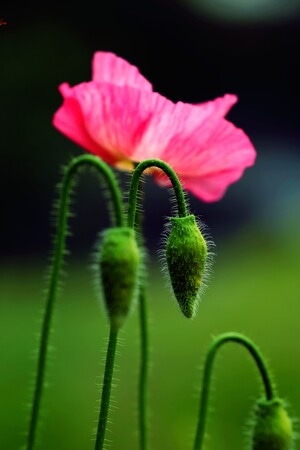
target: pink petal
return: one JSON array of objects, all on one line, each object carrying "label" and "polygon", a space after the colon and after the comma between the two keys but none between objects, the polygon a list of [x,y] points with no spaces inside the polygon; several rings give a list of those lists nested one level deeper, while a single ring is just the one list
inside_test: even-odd
[{"label": "pink petal", "polygon": [[197,197],[201,199],[206,202],[213,202],[221,199],[224,195],[229,185],[235,182],[240,179],[244,171],[241,167],[240,169],[229,171],[219,172],[206,177],[196,178],[187,178],[183,177],[183,184],[186,189],[191,192]]},{"label": "pink petal", "polygon": [[[133,155],[136,161],[148,158],[155,157],[163,159],[171,164],[174,160],[181,163],[182,161],[185,148],[190,147],[188,151],[194,151],[209,138],[214,131],[218,122],[237,100],[236,96],[228,94],[223,97],[197,105],[192,105],[179,102],[175,104],[166,99],[162,104],[160,110],[155,112],[150,123],[145,131],[142,141],[135,151]],[[196,144],[193,136],[197,131],[197,135]],[[191,141],[191,146],[188,145],[188,141]],[[201,129],[201,135],[199,135],[199,129]],[[194,155],[190,154],[189,159]]]},{"label": "pink petal", "polygon": [[[256,153],[252,144],[247,136],[242,130],[237,128],[231,123],[222,118],[217,130],[207,142],[205,147],[199,148],[199,152],[193,154],[191,143],[192,139],[188,142],[189,145],[183,149],[183,154],[181,160],[176,160],[175,156],[168,161],[177,173],[183,183],[184,188],[192,192],[198,197],[207,202],[215,201],[221,198],[224,194],[228,186],[239,179],[242,175],[245,169],[253,165],[256,157]],[[161,184],[170,184],[164,177],[157,180]],[[197,145],[197,136],[194,136],[195,140],[193,144]]]},{"label": "pink petal", "polygon": [[[183,175],[177,172],[177,174],[182,184],[184,189],[189,191],[202,200],[206,202],[213,202],[221,199],[224,195],[229,185],[237,181],[242,177],[244,170],[242,167],[237,169],[226,170],[205,176],[197,176]],[[162,187],[170,187],[171,184],[168,178],[160,171],[156,171],[154,174],[156,180]]]},{"label": "pink petal", "polygon": [[[235,95],[228,94],[214,100],[195,105],[179,102],[175,104],[158,94],[153,92],[151,84],[140,74],[137,68],[112,53],[106,52],[96,52],[92,62],[93,81],[72,87],[65,83],[59,87],[65,100],[54,116],[53,123],[60,131],[81,146],[100,157],[110,164],[119,167],[132,167],[133,163],[150,158],[161,158],[172,166],[182,180],[184,187],[205,201],[215,201],[222,197],[228,186],[241,177],[245,169],[254,163],[256,154],[252,144],[245,133],[224,118],[237,99]],[[161,185],[169,185],[168,179],[156,170],[153,174]]]},{"label": "pink petal", "polygon": [[[173,160],[169,162],[177,173],[181,180],[185,189],[189,190],[195,195],[205,201],[210,202],[218,200],[223,196],[228,186],[239,179],[243,174],[244,170],[255,163],[256,153],[252,144],[247,136],[242,130],[237,128],[232,124],[223,119],[220,129],[211,139],[206,148],[189,159],[189,153],[184,154],[181,162]],[[164,177],[157,177],[160,184],[169,185],[169,181]]]},{"label": "pink petal", "polygon": [[112,53],[106,52],[95,52],[92,63],[92,80],[98,82],[108,82],[120,86],[128,86],[147,91],[152,91],[152,85],[147,79],[142,76],[137,68],[121,58]]},{"label": "pink petal", "polygon": [[201,126],[191,134],[185,136],[184,133],[171,139],[168,146],[162,155],[162,159],[168,161],[175,169],[178,168],[180,174],[186,174],[201,176],[201,177],[239,167],[248,167],[254,164],[256,154],[253,146],[246,134],[224,118],[217,120],[212,120],[203,130]]},{"label": "pink petal", "polygon": [[[81,125],[92,142],[96,143],[96,148],[91,149],[91,146],[86,146],[87,149],[97,154],[106,161],[115,165],[122,166],[128,166],[130,162],[132,154],[139,143],[155,110],[159,110],[166,101],[163,97],[156,93],[139,90],[126,86],[122,87],[104,83],[89,82],[78,85],[73,88],[63,85],[61,91],[68,99],[71,98],[79,106],[81,113],[82,121]],[[78,143],[78,136],[73,133],[66,133],[66,129],[59,125],[56,118],[54,124],[63,132]]]},{"label": "pink petal", "polygon": [[219,97],[213,100],[211,100],[201,103],[197,104],[198,107],[212,111],[218,115],[218,116],[222,116],[225,117],[225,116],[230,110],[233,105],[238,102],[238,98],[236,95],[232,94],[226,94],[222,97]]},{"label": "pink petal", "polygon": [[79,103],[76,98],[72,94],[72,89],[65,83],[58,88],[65,97],[63,104],[55,113],[53,119],[53,125],[63,134],[72,140],[76,143],[92,153],[101,157],[110,164],[114,162],[114,158],[103,148],[102,148],[92,139],[85,126],[85,120]]},{"label": "pink petal", "polygon": [[[194,155],[189,160],[189,153],[185,154],[181,162],[175,161],[169,161],[170,164],[177,173],[185,189],[191,192],[196,196],[207,202],[211,202],[219,200],[225,193],[229,185],[240,179],[246,168],[250,167],[254,164],[256,157],[256,152],[251,142],[247,136],[242,130],[237,128],[231,123],[223,119],[219,125],[219,129],[211,139],[204,151],[200,151],[198,155]],[[157,173],[155,175],[159,184],[166,186],[170,185],[169,179]]]},{"label": "pink petal", "polygon": [[[205,201],[213,201],[219,199],[224,193],[228,185],[240,178],[245,168],[254,164],[256,154],[253,146],[249,139],[243,131],[237,128],[223,117],[231,103],[237,99],[233,96],[224,96],[223,99],[217,99],[212,102],[207,102],[203,107],[178,103],[172,107],[167,104],[160,117],[154,117],[146,132],[148,140],[147,145],[144,137],[139,147],[140,153],[136,152],[134,156],[137,160],[142,154],[142,148],[149,148],[154,151],[153,144],[157,150],[155,156],[161,158],[172,166],[183,182],[185,188],[193,192]],[[156,171],[156,177],[160,184],[169,184],[165,177],[158,176]],[[148,150],[145,157],[151,157]]]}]

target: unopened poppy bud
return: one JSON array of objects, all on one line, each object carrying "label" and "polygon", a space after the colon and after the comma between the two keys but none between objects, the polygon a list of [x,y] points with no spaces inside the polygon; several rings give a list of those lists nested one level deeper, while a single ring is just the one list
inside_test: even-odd
[{"label": "unopened poppy bud", "polygon": [[252,440],[252,450],[291,450],[293,438],[292,422],[285,409],[282,400],[276,398],[271,400],[260,400],[257,404],[255,413]]},{"label": "unopened poppy bud", "polygon": [[112,327],[118,329],[122,326],[125,321],[137,292],[138,284],[138,273],[140,262],[140,255],[135,236],[135,232],[132,228],[124,227],[109,228],[104,232],[100,254],[100,267],[101,281],[104,299]]},{"label": "unopened poppy bud", "polygon": [[186,317],[191,318],[195,313],[200,287],[203,280],[207,257],[207,244],[198,226],[194,215],[190,215],[185,217],[171,217],[171,230],[167,240],[166,251],[166,258],[168,270],[175,297],[179,305],[181,310]]}]

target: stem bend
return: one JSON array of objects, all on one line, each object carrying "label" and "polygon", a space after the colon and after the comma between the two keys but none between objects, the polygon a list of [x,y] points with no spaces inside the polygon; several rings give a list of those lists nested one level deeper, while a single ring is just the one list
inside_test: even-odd
[{"label": "stem bend", "polygon": [[206,423],[207,409],[208,405],[210,384],[213,365],[217,352],[222,345],[229,342],[234,342],[239,344],[246,348],[253,358],[259,371],[264,386],[266,399],[271,401],[275,396],[275,389],[267,366],[263,356],[255,344],[248,338],[242,334],[230,332],[222,334],[215,338],[213,342],[211,343],[207,353],[204,365],[204,370],[202,384],[202,388],[199,412],[197,429],[194,444],[194,450],[201,450],[204,437],[204,432]]},{"label": "stem bend", "polygon": [[169,178],[172,184],[173,189],[176,197],[179,217],[185,217],[188,213],[187,208],[185,200],[184,192],[178,177],[175,172],[168,164],[161,160],[157,159],[148,159],[138,164],[135,169],[132,176],[129,194],[128,209],[128,215],[127,222],[129,227],[135,227],[136,213],[137,194],[139,186],[139,182],[142,174],[145,170],[151,167],[155,167],[161,169]]},{"label": "stem bend", "polygon": [[44,382],[46,364],[51,323],[57,292],[58,283],[60,276],[65,249],[65,244],[67,233],[67,223],[69,212],[70,196],[74,182],[75,177],[83,168],[90,167],[95,169],[104,177],[110,191],[113,208],[112,220],[116,226],[122,226],[124,223],[124,216],[122,198],[115,176],[111,169],[101,160],[97,157],[90,155],[83,155],[72,159],[65,171],[60,189],[60,194],[56,227],[56,234],[54,242],[54,252],[50,272],[49,286],[47,292],[45,309],[40,340],[37,368],[37,373],[35,383],[27,441],[26,450],[33,450],[35,444],[36,432]]},{"label": "stem bend", "polygon": [[[140,353],[141,355],[139,377],[139,394],[138,398],[139,410],[139,446],[140,450],[148,450],[149,446],[148,439],[148,432],[147,428],[148,412],[147,404],[148,396],[149,355],[148,311],[146,298],[145,275],[142,275],[139,294],[139,312],[140,334]],[[136,215],[138,192],[140,188],[140,180],[143,172],[150,167],[155,167],[161,169],[169,178],[172,184],[177,202],[178,214],[181,218],[188,214],[184,193],[179,180],[173,169],[166,162],[156,159],[148,159],[138,164],[135,169],[132,176],[129,194],[127,225],[132,228],[138,228],[140,239],[140,246],[143,247],[142,230],[142,220],[141,215]]]}]

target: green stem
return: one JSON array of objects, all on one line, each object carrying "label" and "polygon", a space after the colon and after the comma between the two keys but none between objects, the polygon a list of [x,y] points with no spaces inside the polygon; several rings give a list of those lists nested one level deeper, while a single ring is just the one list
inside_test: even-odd
[{"label": "green stem", "polygon": [[[149,341],[148,318],[148,309],[146,286],[146,270],[144,269],[141,274],[140,280],[138,304],[139,304],[140,345],[140,365],[139,372],[138,395],[138,409],[139,413],[138,417],[139,433],[139,448],[142,450],[148,450],[148,407],[148,388],[147,390],[149,371]],[[146,251],[144,247],[144,241],[142,231],[142,223],[143,219],[141,207],[135,217],[135,226],[138,231],[137,236],[139,241],[139,245],[144,255],[144,259],[146,259]],[[143,196],[142,184],[140,180],[138,189],[139,193],[139,200],[142,204]]]},{"label": "green stem", "polygon": [[[140,283],[139,302],[140,339],[140,350],[141,354],[139,380],[139,396],[138,400],[139,406],[139,434],[140,450],[148,450],[148,437],[147,428],[148,412],[147,408],[148,390],[149,353],[149,345],[148,324],[145,279],[143,278]],[[138,164],[135,169],[132,176],[129,194],[128,207],[127,226],[134,228],[138,228],[141,232],[141,216],[138,221],[136,215],[138,191],[140,188],[140,180],[143,172],[150,167],[155,167],[161,169],[169,178],[173,187],[177,202],[178,216],[185,217],[188,213],[183,190],[179,180],[173,169],[166,162],[156,159],[149,159]],[[143,247],[142,233],[140,233],[140,246]]]},{"label": "green stem", "polygon": [[45,374],[45,370],[48,350],[48,344],[51,326],[53,311],[57,295],[58,286],[65,249],[65,244],[67,233],[67,224],[69,213],[70,196],[74,182],[75,177],[82,168],[91,167],[95,169],[104,177],[109,189],[113,206],[112,210],[114,214],[112,218],[115,224],[122,226],[124,221],[122,197],[114,175],[110,168],[102,161],[97,157],[90,155],[83,155],[73,159],[67,167],[65,171],[60,189],[60,195],[56,228],[56,235],[54,243],[54,252],[50,274],[49,286],[47,292],[46,303],[41,333],[36,377],[27,442],[27,450],[32,450],[35,444],[36,432]]},{"label": "green stem", "polygon": [[204,433],[208,406],[209,394],[213,364],[218,349],[224,344],[228,342],[234,342],[240,344],[248,350],[253,358],[256,364],[262,379],[265,390],[266,400],[272,400],[275,396],[275,388],[273,384],[265,361],[261,353],[254,343],[249,338],[238,333],[224,333],[216,338],[211,344],[208,350],[204,366],[204,371],[202,383],[202,388],[199,412],[198,423],[194,444],[194,450],[201,450],[204,437]]},{"label": "green stem", "polygon": [[142,162],[137,165],[133,173],[131,181],[128,204],[128,212],[127,223],[129,227],[134,227],[135,223],[137,195],[140,179],[143,172],[147,169],[151,167],[155,167],[161,169],[169,178],[172,184],[176,198],[177,202],[178,212],[179,217],[185,217],[188,213],[183,190],[180,182],[177,175],[171,167],[166,163],[158,159],[150,159]]},{"label": "green stem", "polygon": [[148,436],[147,423],[148,419],[147,402],[148,394],[147,390],[148,382],[149,356],[149,335],[148,331],[147,308],[147,304],[145,292],[145,284],[143,279],[140,287],[139,300],[140,337],[140,351],[141,357],[140,364],[139,387],[139,427],[140,433],[139,437],[141,450],[147,450],[148,446]]},{"label": "green stem", "polygon": [[108,345],[106,359],[105,369],[103,383],[101,402],[101,406],[98,425],[97,433],[96,437],[95,450],[102,450],[104,443],[106,427],[109,409],[111,387],[112,381],[113,372],[115,356],[117,344],[118,330],[111,327],[110,332]]}]

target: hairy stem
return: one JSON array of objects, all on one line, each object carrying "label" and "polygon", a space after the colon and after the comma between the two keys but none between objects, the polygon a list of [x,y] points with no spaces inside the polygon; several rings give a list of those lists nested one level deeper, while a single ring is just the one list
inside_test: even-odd
[{"label": "hairy stem", "polygon": [[73,159],[67,167],[65,171],[60,189],[60,194],[56,227],[56,234],[54,242],[54,253],[51,266],[49,284],[47,292],[45,309],[42,326],[39,349],[36,378],[27,441],[27,450],[32,450],[35,444],[36,432],[43,388],[44,383],[46,363],[48,351],[48,344],[54,307],[56,299],[65,249],[65,245],[67,232],[67,224],[69,213],[70,196],[74,182],[75,177],[82,168],[90,167],[97,170],[102,177],[104,177],[109,189],[113,206],[112,210],[114,214],[112,218],[115,224],[122,226],[124,219],[122,198],[114,175],[110,168],[102,161],[98,158],[91,155],[83,155]]},{"label": "hairy stem", "polygon": [[[138,400],[139,408],[139,436],[140,450],[148,450],[148,434],[147,430],[148,414],[147,402],[148,398],[148,382],[149,360],[149,343],[148,320],[148,314],[146,297],[145,278],[143,275],[140,283],[139,302],[140,341],[140,350],[141,354],[139,378],[139,396]],[[175,195],[177,202],[178,216],[185,217],[188,213],[183,190],[179,180],[173,169],[166,162],[156,159],[149,159],[138,164],[135,169],[132,176],[129,194],[127,224],[129,227],[136,228],[140,231],[140,246],[143,247],[141,215],[136,215],[138,192],[140,188],[140,184],[141,177],[144,171],[152,167],[161,169],[170,179]]]},{"label": "hairy stem", "polygon": [[147,307],[145,283],[143,282],[140,288],[139,301],[140,338],[140,351],[141,357],[140,364],[139,387],[139,430],[140,450],[148,450],[148,432],[147,428],[148,416],[147,404],[148,394],[148,382],[149,360],[149,344],[148,321]]},{"label": "hairy stem", "polygon": [[105,369],[103,383],[101,402],[100,412],[98,425],[95,446],[95,450],[102,450],[104,445],[105,438],[105,434],[107,422],[109,409],[111,388],[115,356],[117,344],[118,330],[111,327],[110,332],[108,345],[106,359]]},{"label": "hairy stem", "polygon": [[202,384],[202,388],[198,420],[198,424],[194,444],[194,450],[201,450],[204,438],[204,433],[205,429],[211,380],[212,370],[217,351],[222,345],[228,342],[234,342],[239,344],[246,348],[252,356],[261,376],[265,391],[266,399],[271,401],[275,395],[275,388],[272,382],[268,368],[264,359],[260,351],[254,343],[249,338],[238,333],[224,333],[216,338],[209,347],[204,365],[204,370]]},{"label": "hairy stem", "polygon": [[176,198],[177,202],[178,212],[179,217],[185,217],[188,213],[183,190],[180,182],[176,174],[172,168],[166,163],[158,159],[150,159],[142,162],[137,165],[134,171],[132,176],[129,194],[127,223],[129,227],[134,227],[135,223],[137,195],[140,179],[143,172],[148,168],[153,167],[161,169],[169,178],[172,184]]}]

